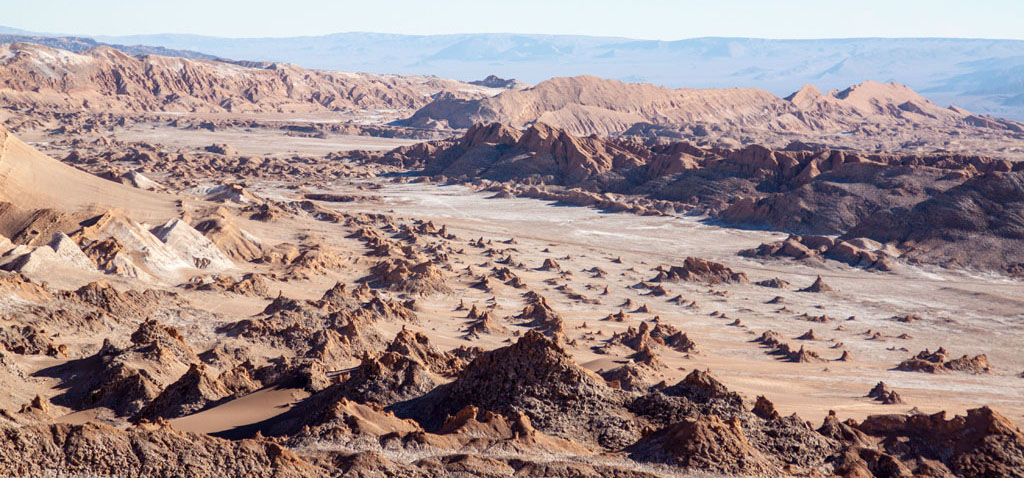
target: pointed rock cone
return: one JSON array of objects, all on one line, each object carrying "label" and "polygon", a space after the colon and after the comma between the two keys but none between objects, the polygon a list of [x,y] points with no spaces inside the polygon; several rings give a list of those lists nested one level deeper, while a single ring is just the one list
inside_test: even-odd
[{"label": "pointed rock cone", "polygon": [[802,335],[796,338],[798,340],[819,340],[816,336],[812,328]]},{"label": "pointed rock cone", "polygon": [[872,398],[885,404],[900,404],[904,402],[898,393],[888,388],[886,384],[880,381],[875,386],[867,395],[867,397]]},{"label": "pointed rock cone", "polygon": [[800,292],[810,292],[817,293],[830,292],[834,292],[834,289],[825,283],[820,275],[819,275],[814,283],[810,286],[804,289],[801,289]]},{"label": "pointed rock cone", "polygon": [[872,388],[866,396],[870,398],[880,398],[881,396],[890,392],[890,390],[884,382],[880,381]]},{"label": "pointed rock cone", "polygon": [[480,277],[477,281],[472,284],[471,283],[471,287],[484,291],[491,291],[492,289],[491,283],[489,278],[485,275]]},{"label": "pointed rock cone", "polygon": [[801,363],[806,363],[823,362],[824,360],[817,353],[802,346],[799,351],[790,353],[787,358],[792,362]]}]

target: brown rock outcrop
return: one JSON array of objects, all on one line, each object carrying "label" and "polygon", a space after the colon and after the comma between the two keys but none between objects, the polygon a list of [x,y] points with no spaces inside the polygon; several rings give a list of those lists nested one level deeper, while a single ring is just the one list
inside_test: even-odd
[{"label": "brown rock outcrop", "polygon": [[67,357],[67,345],[55,343],[46,331],[29,324],[21,326],[13,324],[8,326],[0,326],[0,348],[20,355],[38,355],[42,354],[53,357]]},{"label": "brown rock outcrop", "polygon": [[478,315],[476,319],[472,320],[465,329],[467,336],[478,336],[481,334],[508,334],[508,329],[498,322],[489,311]]},{"label": "brown rock outcrop", "polygon": [[899,370],[931,373],[946,372],[964,372],[978,374],[991,373],[991,369],[986,355],[982,354],[974,357],[966,356],[950,360],[948,352],[941,347],[933,353],[928,350],[922,351],[915,356],[900,363],[896,368]]},{"label": "brown rock outcrop", "polygon": [[919,458],[925,460],[935,460],[940,468],[937,472],[972,477],[995,476],[1021,476],[1024,469],[1024,434],[1010,420],[987,407],[968,410],[966,415],[947,419],[945,412],[929,415],[878,415],[869,417],[856,427],[861,432],[870,436],[882,438],[883,451],[897,457]]},{"label": "brown rock outcrop", "polygon": [[237,279],[229,276],[197,277],[182,286],[186,288],[203,291],[209,291],[224,292],[253,297],[267,297],[271,295],[270,286],[265,275],[258,273],[248,273]]},{"label": "brown rock outcrop", "polygon": [[703,282],[711,284],[734,283],[747,283],[750,281],[743,272],[735,272],[722,264],[694,257],[687,257],[682,266],[671,266],[668,270],[660,269],[658,275],[650,282],[674,281],[686,281]]},{"label": "brown rock outcrop", "polygon": [[842,239],[833,240],[829,237],[805,235],[791,235],[786,240],[762,244],[757,248],[740,251],[740,255],[748,257],[769,258],[785,257],[807,261],[829,259],[874,271],[890,271],[894,266],[894,258],[889,255],[881,244],[864,238],[846,240]]},{"label": "brown rock outcrop", "polygon": [[683,332],[670,325],[661,323],[656,324],[652,327],[646,322],[641,322],[638,328],[630,326],[625,332],[616,333],[607,340],[607,344],[620,344],[636,351],[656,345],[665,346],[684,353],[692,353],[697,351],[697,345]]},{"label": "brown rock outcrop", "polygon": [[388,259],[380,262],[371,269],[373,283],[392,290],[425,295],[440,293],[450,293],[451,290],[446,283],[444,273],[434,264],[428,261],[415,264],[402,259]]},{"label": "brown rock outcrop", "polygon": [[763,396],[758,396],[751,412],[765,420],[774,420],[780,418],[779,414],[776,410],[773,403]]},{"label": "brown rock outcrop", "polygon": [[[566,133],[535,125],[525,133],[500,125],[473,125],[463,139],[434,142],[430,148],[407,147],[367,157],[371,160],[423,169],[424,173],[464,181],[490,180],[507,195],[526,196],[637,214],[664,214],[684,210],[707,214],[726,223],[787,231],[801,234],[745,252],[754,255],[795,257],[810,260],[825,258],[879,271],[891,270],[904,257],[941,264],[943,255],[956,257],[956,263],[1009,272],[1024,259],[1020,254],[1020,230],[1007,205],[1020,202],[1020,167],[997,157],[978,156],[974,151],[922,153],[864,153],[818,148],[781,150],[752,145],[740,148],[698,147],[682,142],[638,141],[634,138],[566,138]],[[966,247],[969,238],[979,234],[1000,253],[996,254]],[[813,233],[842,235],[825,244]],[[578,160],[565,157],[566,151],[584,151]],[[913,213],[913,222],[904,221],[904,210]],[[576,143],[592,145],[585,149],[568,146]],[[992,220],[979,221],[971,215],[982,215]],[[934,212],[942,221],[927,221]]]}]

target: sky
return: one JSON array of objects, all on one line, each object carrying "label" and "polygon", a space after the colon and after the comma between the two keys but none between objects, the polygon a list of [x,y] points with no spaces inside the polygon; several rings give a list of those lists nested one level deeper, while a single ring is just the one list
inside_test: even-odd
[{"label": "sky", "polygon": [[570,34],[670,40],[709,36],[775,38],[936,37],[1024,39],[1024,0],[816,0],[389,0],[19,0],[0,0],[0,25],[37,32],[87,35],[120,35],[170,33],[183,33],[225,37],[280,37],[314,35],[352,31],[412,34],[477,33],[517,33]]}]

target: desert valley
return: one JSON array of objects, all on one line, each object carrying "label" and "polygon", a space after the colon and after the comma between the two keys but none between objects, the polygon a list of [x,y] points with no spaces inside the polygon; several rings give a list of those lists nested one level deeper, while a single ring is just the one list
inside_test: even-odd
[{"label": "desert valley", "polygon": [[14,41],[0,48],[0,476],[500,476],[615,477],[703,476],[984,477],[1024,476],[1024,326],[1024,123],[934,102],[899,83],[868,81],[831,91],[807,85],[783,97],[755,88],[675,89],[590,76],[559,77],[532,84],[493,76],[470,82],[428,76],[340,72],[272,62],[219,60],[129,53],[104,45],[73,51]]}]

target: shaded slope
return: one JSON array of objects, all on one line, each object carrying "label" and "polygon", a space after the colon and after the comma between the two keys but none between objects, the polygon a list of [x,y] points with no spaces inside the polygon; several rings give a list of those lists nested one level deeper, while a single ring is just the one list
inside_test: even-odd
[{"label": "shaded slope", "polygon": [[1021,252],[1024,248],[1024,171],[1002,173],[995,172],[973,178],[909,208],[895,210],[870,217],[849,232],[847,236],[862,236],[885,242],[895,241],[902,244],[913,258],[930,262],[941,261],[956,265],[966,265],[984,268],[1004,268],[1016,275],[1023,273]]}]

